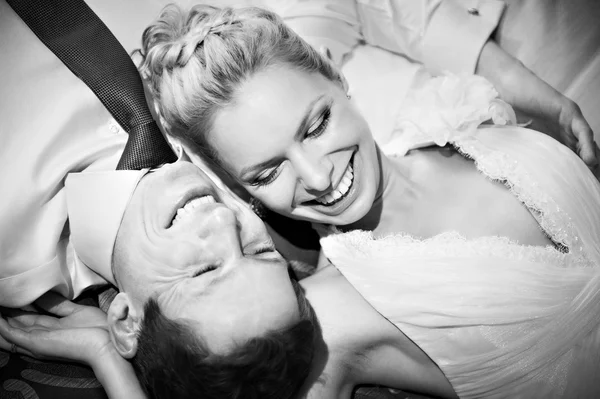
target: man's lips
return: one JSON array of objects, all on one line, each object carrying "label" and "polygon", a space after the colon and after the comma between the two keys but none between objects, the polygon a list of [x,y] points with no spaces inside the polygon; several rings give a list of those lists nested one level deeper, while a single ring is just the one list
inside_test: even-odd
[{"label": "man's lips", "polygon": [[[218,197],[214,191],[209,187],[197,187],[197,183],[195,187],[186,190],[178,199],[171,209],[166,225],[168,229],[173,226],[175,221],[180,214],[182,217],[185,212],[196,208],[204,202],[220,202]],[[205,198],[207,199],[200,200],[200,199]]]},{"label": "man's lips", "polygon": [[205,204],[209,204],[216,203],[216,201],[212,195],[203,195],[205,196],[195,197],[186,202],[182,207],[178,208],[172,222],[171,227],[181,222],[187,218],[195,209]]}]

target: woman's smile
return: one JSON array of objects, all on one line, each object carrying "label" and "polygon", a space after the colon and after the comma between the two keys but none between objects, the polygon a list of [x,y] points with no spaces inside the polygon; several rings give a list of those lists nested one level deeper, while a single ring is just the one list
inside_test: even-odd
[{"label": "woman's smile", "polygon": [[355,173],[355,167],[354,163],[356,151],[351,157],[342,176],[338,180],[336,185],[328,192],[312,200],[304,202],[302,206],[310,207],[319,212],[333,216],[338,215],[343,212],[353,204],[358,194],[358,188],[360,180],[359,173]]}]

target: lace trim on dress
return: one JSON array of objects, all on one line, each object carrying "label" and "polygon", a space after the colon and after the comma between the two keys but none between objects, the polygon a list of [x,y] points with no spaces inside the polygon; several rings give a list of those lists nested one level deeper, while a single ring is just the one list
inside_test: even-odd
[{"label": "lace trim on dress", "polygon": [[405,256],[417,257],[422,256],[464,257],[479,256],[500,256],[507,259],[524,260],[540,263],[551,264],[564,268],[571,268],[594,267],[593,262],[582,256],[574,256],[568,253],[564,253],[550,246],[545,247],[539,246],[529,246],[520,244],[506,237],[498,236],[491,236],[476,238],[468,238],[455,231],[445,232],[423,240],[404,233],[399,233],[376,239],[371,231],[356,230],[341,234],[334,234],[342,232],[333,227],[329,230],[332,235],[325,240],[341,240],[352,249],[362,253],[372,253],[374,245],[381,252],[400,252]]},{"label": "lace trim on dress", "polygon": [[542,229],[549,237],[564,252],[577,248],[582,252],[580,241],[573,223],[569,215],[561,210],[557,203],[539,187],[539,185],[519,163],[506,154],[486,148],[475,139],[458,139],[451,144],[462,154],[473,160],[478,170],[490,179],[503,182],[516,197],[530,210]]},{"label": "lace trim on dress", "polygon": [[463,155],[473,160],[478,170],[490,179],[503,182],[508,188],[532,213],[538,222],[543,232],[564,252],[576,249],[580,255],[584,252],[570,216],[562,211],[556,202],[540,188],[538,184],[519,163],[508,155],[488,148],[477,140],[477,132],[483,122],[491,120],[496,124],[517,124],[514,112],[510,106],[498,98],[498,93],[486,79],[478,76],[461,76],[447,75],[433,79],[411,95],[411,106],[403,110],[398,118],[395,138],[382,148],[387,155],[403,155],[410,149],[433,144],[440,146],[451,144]]}]

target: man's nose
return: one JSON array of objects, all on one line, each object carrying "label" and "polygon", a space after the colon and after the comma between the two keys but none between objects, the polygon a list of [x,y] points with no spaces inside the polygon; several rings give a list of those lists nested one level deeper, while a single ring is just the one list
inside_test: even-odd
[{"label": "man's nose", "polygon": [[234,211],[225,206],[217,205],[206,212],[203,216],[202,222],[198,223],[197,231],[200,238],[204,239],[205,244],[210,245],[210,251],[219,258],[225,260],[240,257],[242,246],[240,240],[239,229],[237,217]]}]

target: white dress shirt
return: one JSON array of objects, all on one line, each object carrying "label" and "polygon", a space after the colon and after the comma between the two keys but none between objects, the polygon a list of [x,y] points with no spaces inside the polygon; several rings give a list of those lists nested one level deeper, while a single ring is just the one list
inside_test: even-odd
[{"label": "white dress shirt", "polygon": [[404,55],[423,64],[434,73],[446,70],[455,73],[474,73],[479,55],[484,44],[496,28],[505,7],[504,2],[496,0],[338,0],[297,0],[276,9],[294,29],[306,40],[315,46],[328,45],[337,64],[357,45],[364,42]]},{"label": "white dress shirt", "polygon": [[[68,212],[65,195],[64,182],[69,172],[114,170],[127,139],[127,135],[91,91],[63,65],[59,59],[42,44],[4,1],[0,0],[0,48],[2,55],[0,66],[0,185],[2,192],[0,203],[0,306],[20,307],[30,303],[50,289],[72,299],[91,286],[105,284],[109,279],[101,276],[106,270],[97,273],[84,265],[73,250],[69,238]],[[366,1],[326,0],[284,2],[286,7],[274,6],[297,31],[318,47],[324,44],[332,48],[340,59],[363,40],[429,63],[435,68],[473,70],[481,47],[495,27],[502,11],[502,4],[496,0],[478,1],[479,15],[468,14],[466,1]],[[143,29],[168,1],[158,0],[148,3],[143,0],[119,1],[88,0],[89,4],[106,23],[129,52],[136,47]]]}]

